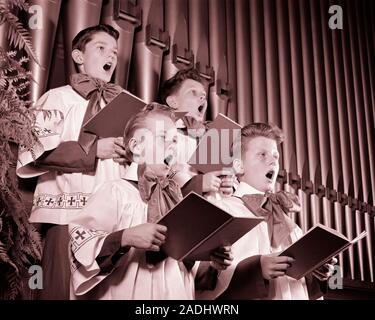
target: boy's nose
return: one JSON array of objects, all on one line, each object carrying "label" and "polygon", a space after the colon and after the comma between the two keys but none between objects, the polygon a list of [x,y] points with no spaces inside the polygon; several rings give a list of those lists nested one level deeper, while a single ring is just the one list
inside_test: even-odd
[{"label": "boy's nose", "polygon": [[175,154],[177,150],[177,143],[176,143],[173,141],[169,141],[168,144],[167,151],[168,151],[174,155],[175,155]]},{"label": "boy's nose", "polygon": [[267,164],[270,166],[275,166],[277,163],[279,161],[272,156],[270,156],[267,160]]},{"label": "boy's nose", "polygon": [[115,58],[116,60],[117,55],[112,51],[109,51],[108,57],[114,60]]}]

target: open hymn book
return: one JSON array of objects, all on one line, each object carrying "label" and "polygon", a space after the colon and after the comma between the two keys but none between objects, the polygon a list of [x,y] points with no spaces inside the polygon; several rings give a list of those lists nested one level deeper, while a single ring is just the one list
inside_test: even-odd
[{"label": "open hymn book", "polygon": [[194,169],[202,173],[207,173],[209,172],[232,168],[233,155],[231,157],[231,148],[233,141],[241,135],[241,127],[240,125],[224,115],[219,113],[217,117],[208,125],[208,129],[200,141],[196,149],[188,162]]},{"label": "open hymn book", "polygon": [[127,91],[123,91],[104,107],[95,115],[85,123],[82,125],[85,131],[93,133],[102,138],[113,137],[123,137],[125,127],[129,119],[143,108],[146,104],[144,101]]},{"label": "open hymn book", "polygon": [[231,245],[265,219],[258,217],[245,217],[241,215],[236,216],[225,211],[194,192],[190,192],[188,195],[156,223],[163,225],[168,227],[166,242],[161,246],[161,250],[169,256],[177,260],[200,261],[209,261],[211,252],[221,246]]},{"label": "open hymn book", "polygon": [[352,245],[367,236],[367,231],[364,231],[352,240],[347,239],[345,236],[335,230],[320,224],[318,224],[312,228],[302,237],[279,254],[279,256],[288,256],[295,259],[290,268],[288,268],[286,274],[289,276],[298,280],[317,268],[330,261],[334,257]]}]

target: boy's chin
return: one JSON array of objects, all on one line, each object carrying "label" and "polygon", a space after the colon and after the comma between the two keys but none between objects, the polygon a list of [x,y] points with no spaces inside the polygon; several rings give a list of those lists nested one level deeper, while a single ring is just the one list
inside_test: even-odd
[{"label": "boy's chin", "polygon": [[263,190],[260,190],[265,193],[270,192],[274,192],[275,188],[275,183],[271,183],[267,184],[266,186],[264,186]]},{"label": "boy's chin", "polygon": [[169,173],[170,171],[170,167],[166,165],[162,164],[148,164],[147,167],[153,171],[155,175],[161,178],[162,178],[166,177]]},{"label": "boy's chin", "polygon": [[109,74],[105,74],[93,75],[89,75],[91,76],[98,79],[102,80],[102,81],[107,83],[110,82],[113,73]]}]

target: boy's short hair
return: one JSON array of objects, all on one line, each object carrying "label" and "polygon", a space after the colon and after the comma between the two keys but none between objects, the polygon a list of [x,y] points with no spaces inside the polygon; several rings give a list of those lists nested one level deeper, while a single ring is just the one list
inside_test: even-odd
[{"label": "boy's short hair", "polygon": [[162,115],[167,117],[171,119],[173,123],[177,120],[176,119],[174,111],[171,107],[154,102],[148,104],[140,111],[136,114],[131,117],[127,123],[124,132],[123,141],[124,143],[126,164],[130,164],[133,160],[133,155],[129,147],[129,140],[133,137],[135,132],[139,129],[144,128],[144,124],[147,117],[155,115]]},{"label": "boy's short hair", "polygon": [[281,129],[277,126],[273,124],[263,123],[254,123],[244,126],[241,130],[241,135],[235,139],[232,145],[231,151],[231,155],[240,155],[238,154],[244,155],[247,150],[247,146],[249,141],[254,138],[259,137],[263,137],[271,139],[276,141],[277,145],[281,144],[284,140],[284,135]]},{"label": "boy's short hair", "polygon": [[92,40],[93,35],[99,32],[104,32],[108,34],[114,38],[117,41],[119,37],[119,33],[116,29],[109,25],[105,24],[98,24],[100,25],[92,26],[80,31],[74,38],[72,42],[72,51],[76,49],[80,50],[80,51],[84,52],[86,44]]},{"label": "boy's short hair", "polygon": [[167,104],[166,100],[168,96],[172,95],[178,91],[185,80],[190,79],[194,80],[203,84],[203,80],[198,70],[194,68],[192,69],[184,69],[179,71],[172,77],[164,82],[160,90],[159,98],[159,102],[163,104]]}]

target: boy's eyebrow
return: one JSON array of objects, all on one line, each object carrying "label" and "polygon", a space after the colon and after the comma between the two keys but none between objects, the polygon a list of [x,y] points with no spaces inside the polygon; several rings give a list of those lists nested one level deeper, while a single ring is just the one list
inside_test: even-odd
[{"label": "boy's eyebrow", "polygon": [[260,147],[259,146],[257,150],[256,148],[256,152],[271,151],[269,152],[275,153],[275,152],[279,153],[279,151],[277,150],[271,150],[261,146]]},{"label": "boy's eyebrow", "polygon": [[[107,42],[100,40],[98,40],[93,43],[95,44],[100,44],[109,45]],[[115,49],[117,50],[118,48],[116,45]]]}]

